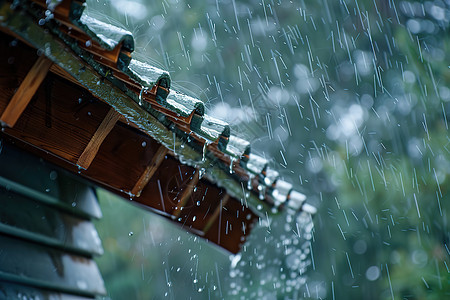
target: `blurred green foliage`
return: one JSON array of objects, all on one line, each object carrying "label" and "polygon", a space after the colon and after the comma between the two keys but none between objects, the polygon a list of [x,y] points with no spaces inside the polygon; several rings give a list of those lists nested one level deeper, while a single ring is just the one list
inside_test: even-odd
[{"label": "blurred green foliage", "polygon": [[[121,300],[131,294],[140,299],[168,297],[175,298],[249,298],[259,294],[269,299],[312,298],[344,299],[444,299],[450,296],[450,264],[448,211],[450,203],[450,140],[448,134],[450,102],[449,36],[450,2],[441,0],[429,1],[358,0],[282,1],[257,0],[243,1],[135,1],[141,15],[132,10],[125,14],[128,1],[106,2],[87,1],[89,6],[125,26],[134,34],[138,50],[155,65],[170,70],[175,88],[204,100],[210,113],[235,125],[234,130],[251,141],[253,150],[273,159],[273,166],[298,189],[304,191],[320,210],[314,220],[313,264],[308,268],[306,284],[293,291],[273,294],[276,287],[251,281],[266,270],[251,269],[252,274],[238,280],[231,276],[227,255],[146,212],[125,207],[116,200],[100,194],[105,218],[98,225],[107,253],[98,260],[112,297]],[[265,247],[264,239],[257,243],[250,248]],[[264,255],[269,259],[277,252],[269,250]]]}]

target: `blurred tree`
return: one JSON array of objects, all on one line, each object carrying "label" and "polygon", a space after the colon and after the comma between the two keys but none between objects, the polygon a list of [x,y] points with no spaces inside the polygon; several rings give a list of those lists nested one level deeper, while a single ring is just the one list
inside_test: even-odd
[{"label": "blurred tree", "polygon": [[[274,259],[261,268],[236,265],[230,272],[227,258],[206,246],[193,252],[199,264],[204,263],[203,274],[189,264],[189,272],[176,272],[172,269],[191,256],[189,251],[166,238],[157,249],[163,253],[177,251],[182,259],[169,261],[157,255],[142,264],[143,273],[155,270],[155,264],[167,263],[162,279],[129,277],[132,283],[142,282],[145,287],[136,287],[136,297],[147,298],[180,295],[179,289],[190,290],[195,297],[265,297],[269,299],[302,297],[338,299],[443,299],[450,295],[449,228],[448,224],[450,156],[447,118],[450,108],[449,36],[450,2],[441,0],[429,1],[358,0],[322,1],[184,1],[123,0],[111,2],[88,1],[89,7],[125,25],[135,36],[138,50],[155,65],[170,70],[177,89],[205,100],[210,113],[235,125],[235,130],[254,142],[252,148],[273,159],[272,164],[282,171],[282,176],[304,189],[320,208],[313,233],[313,256],[304,285],[289,289],[275,284],[290,277],[288,254],[281,258],[277,247],[267,247],[267,238],[273,237],[275,245],[286,223],[290,232],[297,230],[295,223],[279,221],[275,228],[258,230],[248,247],[252,251],[266,247],[262,257],[245,252],[242,261],[248,264]],[[116,279],[117,268],[129,268],[129,251],[123,257],[115,239],[104,239],[106,249],[104,273],[111,292],[135,286]],[[114,232],[117,219],[136,220],[135,232],[142,231],[141,218],[120,209],[120,216],[115,217],[108,232]],[[148,235],[144,244],[137,243],[124,232],[125,240],[140,251],[147,251]],[[262,274],[277,274],[269,280],[260,281]],[[186,238],[179,230],[166,235]],[[114,212],[114,207],[106,207],[105,214]],[[108,267],[112,259],[117,265]]]}]

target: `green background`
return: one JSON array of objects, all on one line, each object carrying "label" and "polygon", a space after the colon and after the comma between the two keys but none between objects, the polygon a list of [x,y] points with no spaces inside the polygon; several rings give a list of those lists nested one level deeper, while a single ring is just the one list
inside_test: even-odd
[{"label": "green background", "polygon": [[153,214],[134,207],[125,201],[99,191],[104,217],[97,225],[106,253],[97,259],[111,297],[115,299],[190,299],[240,298],[277,299],[309,298],[318,299],[442,299],[450,296],[449,223],[450,149],[448,114],[450,109],[449,34],[450,5],[448,1],[339,0],[299,1],[270,0],[248,1],[135,1],[87,1],[90,8],[113,24],[122,26],[133,33],[137,48],[153,65],[170,71],[174,88],[205,101],[208,114],[227,120],[237,134],[251,141],[253,151],[271,159],[271,164],[319,209],[315,218],[311,247],[307,242],[307,230],[297,237],[296,220],[285,220],[283,215],[268,228],[262,226],[256,230],[236,266],[231,267],[233,257]]}]

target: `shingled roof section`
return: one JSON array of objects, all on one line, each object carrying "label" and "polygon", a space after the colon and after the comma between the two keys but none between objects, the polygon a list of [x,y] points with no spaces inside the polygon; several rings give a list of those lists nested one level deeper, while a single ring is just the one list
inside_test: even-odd
[{"label": "shingled roof section", "polygon": [[[267,160],[251,152],[249,142],[234,135],[227,123],[210,117],[201,101],[170,89],[170,77],[168,73],[145,62],[134,52],[134,41],[131,33],[91,17],[86,13],[84,1],[59,1],[47,8],[46,1],[24,1],[4,2],[0,8],[0,24],[3,31],[38,51],[39,59],[32,68],[49,69],[53,80],[62,81],[74,95],[81,94],[79,106],[62,97],[50,96],[55,98],[52,112],[56,119],[61,107],[61,120],[67,117],[62,110],[78,111],[73,123],[83,127],[83,132],[75,134],[78,144],[64,143],[64,136],[55,141],[52,135],[32,135],[32,129],[21,123],[23,114],[32,119],[37,118],[36,111],[28,113],[30,99],[20,104],[21,110],[11,109],[13,100],[0,106],[1,120],[5,127],[2,133],[52,154],[46,158],[67,169],[76,172],[95,183],[165,216],[197,234],[234,253],[238,251],[251,227],[258,217],[270,218],[284,208],[314,214],[315,208],[307,203],[304,195],[294,190],[291,184],[280,179],[278,172],[269,168]],[[79,113],[83,105],[90,107],[91,119]],[[67,134],[74,134],[69,119],[65,119]],[[86,91],[97,99],[84,104]],[[42,111],[45,120],[45,99]],[[39,99],[32,105],[39,106]],[[83,118],[87,121],[80,125]]]}]

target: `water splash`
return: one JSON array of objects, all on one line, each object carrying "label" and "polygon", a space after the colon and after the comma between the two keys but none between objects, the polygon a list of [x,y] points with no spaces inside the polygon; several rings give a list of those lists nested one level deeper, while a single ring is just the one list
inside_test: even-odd
[{"label": "water splash", "polygon": [[[307,268],[312,265],[313,261],[310,255],[313,226],[311,215],[304,212],[296,213],[291,210],[280,215],[270,221],[270,225],[262,221],[252,232],[241,253],[230,257],[231,263],[229,285],[229,296],[238,296],[248,299],[254,299],[264,297],[276,299],[276,295],[284,295],[288,298],[298,293],[305,285],[307,279],[305,275]],[[250,273],[253,278],[249,280]]]}]

